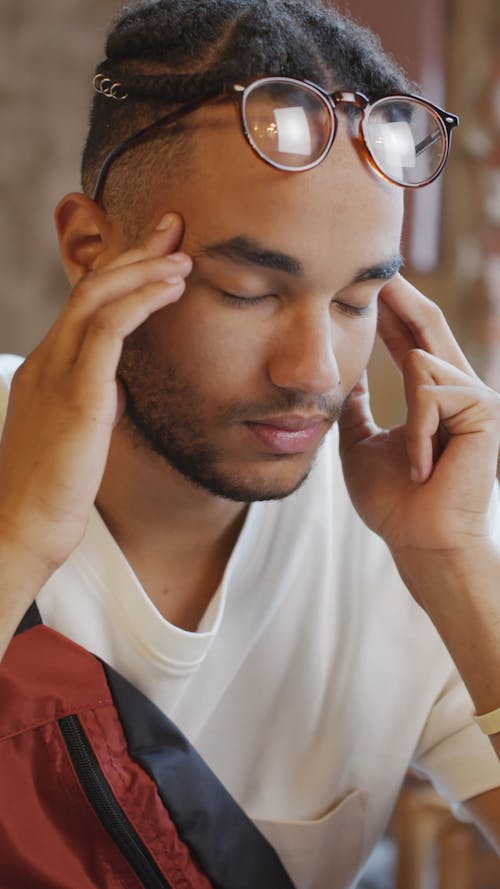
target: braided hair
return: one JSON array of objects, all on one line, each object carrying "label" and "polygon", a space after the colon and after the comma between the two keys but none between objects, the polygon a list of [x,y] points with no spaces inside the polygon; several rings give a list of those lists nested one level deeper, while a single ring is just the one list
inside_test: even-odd
[{"label": "braided hair", "polygon": [[[82,162],[82,184],[85,193],[91,194],[99,166],[108,152],[123,139],[167,113],[177,105],[229,82],[243,82],[259,76],[276,75],[312,80],[328,89],[360,91],[373,100],[393,92],[407,92],[415,88],[392,59],[382,51],[378,36],[344,16],[324,0],[143,0],[133,5],[125,5],[112,24],[106,43],[106,58],[95,71],[122,83],[129,97],[124,101],[114,101],[100,94],[95,95]],[[161,138],[133,149],[122,156],[112,170],[106,188],[106,205],[111,212],[139,213],[145,195],[138,186],[138,166],[135,151],[141,151],[140,180],[151,179],[163,160],[170,166],[181,158],[187,163],[181,124],[163,132]]]}]

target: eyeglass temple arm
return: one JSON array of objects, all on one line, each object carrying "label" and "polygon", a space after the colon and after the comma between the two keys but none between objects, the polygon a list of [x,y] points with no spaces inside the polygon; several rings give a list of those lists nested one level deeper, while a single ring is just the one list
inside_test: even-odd
[{"label": "eyeglass temple arm", "polygon": [[[416,145],[416,155],[417,157],[434,144],[440,140],[441,136],[441,132],[438,130],[430,134],[424,139]],[[448,115],[448,122],[447,132],[448,140],[448,149],[451,142],[452,131],[458,124],[458,118],[451,119],[451,115]]]},{"label": "eyeglass temple arm", "polygon": [[188,102],[181,107],[160,118],[156,121],[144,127],[117,145],[106,157],[99,171],[92,196],[92,200],[97,202],[100,196],[106,176],[113,162],[125,152],[129,147],[146,139],[164,126],[174,123],[198,108],[209,100],[225,94],[226,90],[218,89]]},{"label": "eyeglass temple arm", "polygon": [[437,142],[441,140],[442,134],[440,130],[436,130],[433,134],[431,134],[424,139],[416,145],[416,155],[417,157],[421,154],[426,150]]}]

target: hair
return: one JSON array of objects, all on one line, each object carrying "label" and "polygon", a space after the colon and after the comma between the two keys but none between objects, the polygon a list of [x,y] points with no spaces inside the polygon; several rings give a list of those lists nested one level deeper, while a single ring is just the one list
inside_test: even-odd
[{"label": "hair", "polygon": [[[120,102],[96,93],[91,110],[90,125],[82,162],[82,183],[85,194],[91,194],[101,164],[110,150],[133,133],[164,115],[181,103],[202,95],[228,82],[248,81],[257,76],[276,75],[311,80],[328,88],[362,92],[373,100],[392,93],[411,91],[414,87],[394,61],[383,51],[378,37],[321,0],[144,0],[136,4],[124,6],[112,24],[106,41],[106,58],[95,71],[122,83],[130,97]],[[162,138],[150,140],[131,148],[113,164],[106,184],[104,203],[109,212],[135,219],[139,228],[149,192],[153,194],[159,170],[172,173],[172,167],[187,166],[186,139],[182,125],[162,130]]]}]

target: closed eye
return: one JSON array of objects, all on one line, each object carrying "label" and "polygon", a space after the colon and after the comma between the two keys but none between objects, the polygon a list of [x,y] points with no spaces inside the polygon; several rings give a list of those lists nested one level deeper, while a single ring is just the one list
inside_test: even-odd
[{"label": "closed eye", "polygon": [[246,306],[255,305],[263,302],[271,296],[272,294],[256,296],[252,297],[248,296],[241,296],[225,291],[220,291],[224,299],[236,307],[243,308]]},{"label": "closed eye", "polygon": [[[226,291],[220,291],[223,298],[237,308],[244,308],[260,304],[274,296],[274,294],[268,294],[256,296],[242,296]],[[357,318],[369,316],[374,310],[374,303],[364,306],[358,306],[338,300],[332,300],[332,305],[336,306],[341,313]]]},{"label": "closed eye", "polygon": [[371,315],[374,310],[374,305],[370,304],[366,306],[357,306],[339,301],[334,299],[333,304],[342,312],[353,317],[365,317]]}]

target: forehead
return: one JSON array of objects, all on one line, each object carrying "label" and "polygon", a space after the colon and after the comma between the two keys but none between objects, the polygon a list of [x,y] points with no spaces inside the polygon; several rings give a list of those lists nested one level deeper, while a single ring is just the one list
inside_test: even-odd
[{"label": "forehead", "polygon": [[367,267],[399,252],[403,212],[403,190],[385,182],[370,167],[358,141],[341,118],[335,141],[328,157],[314,170],[298,173],[280,171],[265,163],[252,150],[243,135],[234,107],[202,108],[193,118],[187,150],[189,154],[188,173],[159,191],[159,213],[172,208],[180,212],[186,223],[185,248],[195,252],[210,243],[242,235],[297,257],[309,273],[331,266],[332,259],[359,267]]}]

